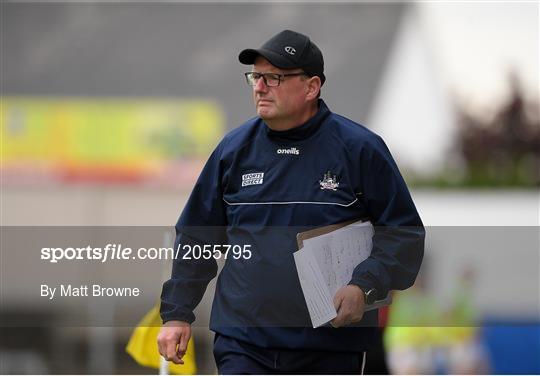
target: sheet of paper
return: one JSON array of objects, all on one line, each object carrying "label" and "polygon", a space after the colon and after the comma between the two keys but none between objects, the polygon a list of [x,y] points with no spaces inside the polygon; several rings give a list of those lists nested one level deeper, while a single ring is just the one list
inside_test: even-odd
[{"label": "sheet of paper", "polygon": [[371,254],[372,244],[372,239],[374,232],[373,226],[368,222],[357,222],[339,229],[330,233],[304,240],[304,247],[308,246],[316,261],[322,274],[324,281],[332,298],[338,289],[350,282],[354,268]]},{"label": "sheet of paper", "polygon": [[372,239],[374,232],[373,226],[368,222],[357,222],[326,234],[304,240],[302,249],[294,253],[294,257],[301,285],[314,329],[335,318],[337,314],[333,305],[333,297],[339,288],[346,285],[350,281],[354,268],[370,255],[372,247]]},{"label": "sheet of paper", "polygon": [[293,254],[297,268],[299,279],[313,327],[315,328],[323,325],[337,316],[337,313],[333,304],[332,299],[327,287],[324,282],[323,278],[316,261],[309,249],[303,248]]}]

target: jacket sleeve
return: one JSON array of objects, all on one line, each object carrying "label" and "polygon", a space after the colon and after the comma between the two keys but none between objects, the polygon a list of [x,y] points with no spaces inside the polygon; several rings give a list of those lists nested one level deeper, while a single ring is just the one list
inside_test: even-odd
[{"label": "jacket sleeve", "polygon": [[174,247],[177,256],[173,263],[171,278],[165,282],[162,289],[160,313],[163,322],[174,320],[184,321],[191,323],[195,320],[194,309],[200,303],[209,282],[216,276],[218,268],[216,260],[212,257],[205,259],[201,257],[197,259],[184,259],[183,257],[187,250],[195,245],[203,246],[207,244],[223,244],[225,240],[224,229],[227,223],[222,193],[222,175],[221,160],[222,144],[220,144],[212,154],[203,169],[183,211],[175,227],[176,235]]},{"label": "jacket sleeve", "polygon": [[390,152],[382,139],[377,136],[374,141],[362,149],[360,157],[361,181],[361,197],[375,228],[372,252],[370,256],[355,268],[350,284],[354,284],[366,289],[376,288],[378,292],[378,299],[383,299],[390,290],[402,290],[411,286],[414,282],[419,270],[422,261],[424,250],[425,230],[406,185]]}]

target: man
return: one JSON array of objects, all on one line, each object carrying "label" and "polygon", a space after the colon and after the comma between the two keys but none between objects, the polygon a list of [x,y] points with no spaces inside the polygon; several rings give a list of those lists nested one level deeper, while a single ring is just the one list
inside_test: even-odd
[{"label": "man", "polygon": [[[423,254],[424,228],[401,176],[383,140],[362,126],[331,112],[319,96],[325,80],[322,52],[306,35],[285,29],[257,49],[246,49],[239,54],[240,63],[254,66],[246,75],[247,83],[252,87],[257,116],[228,134],[217,147],[206,164],[176,226],[177,234],[175,246],[190,247],[225,244],[252,247],[237,258],[229,257],[218,279],[209,327],[215,332],[214,354],[219,373],[360,373],[363,369],[364,353],[373,344],[377,323],[377,311],[364,312],[364,305],[385,296],[390,289],[405,289],[414,282]],[[355,268],[350,283],[335,294],[334,301],[338,314],[329,327],[312,328],[292,255],[297,250],[296,234],[305,229],[360,219],[369,219],[376,226],[371,256]],[[158,341],[160,353],[167,359],[180,364],[191,334],[190,324],[194,321],[193,310],[200,301],[208,283],[217,273],[216,259],[175,259],[171,279],[163,285],[161,315],[164,322]]]}]

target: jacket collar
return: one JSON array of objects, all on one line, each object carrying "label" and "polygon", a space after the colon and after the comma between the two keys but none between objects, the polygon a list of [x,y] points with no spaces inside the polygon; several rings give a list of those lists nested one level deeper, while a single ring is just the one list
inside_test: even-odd
[{"label": "jacket collar", "polygon": [[283,131],[277,131],[270,128],[263,122],[265,125],[265,129],[268,136],[273,139],[290,140],[296,141],[308,138],[318,130],[322,124],[324,119],[330,114],[330,111],[322,99],[318,99],[318,110],[316,114],[304,123],[294,128]]}]

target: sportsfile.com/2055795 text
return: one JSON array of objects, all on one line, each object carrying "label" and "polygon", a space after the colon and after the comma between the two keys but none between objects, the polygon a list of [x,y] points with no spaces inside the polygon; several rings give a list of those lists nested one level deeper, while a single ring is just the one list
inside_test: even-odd
[{"label": "sportsfile.com/2055795 text", "polygon": [[111,260],[170,260],[175,259],[194,260],[203,259],[207,260],[212,258],[216,259],[250,259],[252,256],[251,244],[242,245],[218,244],[211,245],[209,244],[201,245],[179,244],[175,249],[171,247],[142,247],[135,249],[128,247],[124,247],[120,244],[108,244],[103,247],[93,247],[89,245],[82,247],[45,247],[41,248],[41,260],[49,261],[51,263],[57,263],[61,261],[84,260],[103,262]]}]

